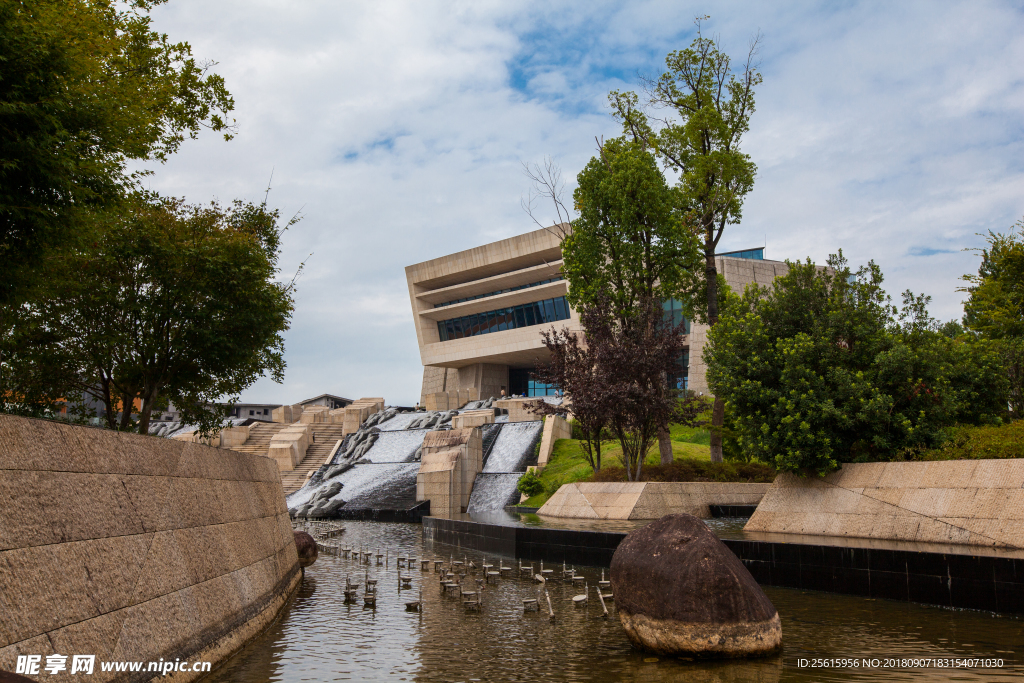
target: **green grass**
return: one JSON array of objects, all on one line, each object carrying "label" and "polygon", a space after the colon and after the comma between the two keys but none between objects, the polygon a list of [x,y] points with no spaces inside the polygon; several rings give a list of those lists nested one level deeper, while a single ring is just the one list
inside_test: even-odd
[{"label": "green grass", "polygon": [[[541,507],[562,484],[593,480],[593,472],[584,457],[579,441],[572,439],[564,439],[556,441],[547,465],[540,474],[541,481],[545,486],[545,491],[524,501],[521,505],[531,507]],[[710,434],[706,429],[702,429],[673,425],[670,430],[674,458],[678,460],[693,460],[710,462]],[[621,449],[617,441],[604,443],[602,450],[602,468],[622,468]],[[660,451],[656,441],[649,450],[645,465],[658,465],[660,461]]]}]

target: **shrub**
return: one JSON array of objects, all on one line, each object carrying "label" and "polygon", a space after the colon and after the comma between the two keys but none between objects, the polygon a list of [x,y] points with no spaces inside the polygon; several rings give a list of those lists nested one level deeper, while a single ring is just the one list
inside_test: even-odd
[{"label": "shrub", "polygon": [[[757,462],[742,463],[738,462],[713,462],[691,459],[678,459],[666,465],[648,465],[644,471],[643,481],[672,482],[726,482],[771,483],[778,472],[769,465]],[[621,467],[606,467],[594,474],[593,481],[622,481],[625,473]]]},{"label": "shrub", "polygon": [[940,447],[932,449],[922,449],[903,453],[903,459],[929,461],[936,460],[1024,458],[1024,419],[1000,426],[959,426],[951,430],[950,438]]},{"label": "shrub", "polygon": [[544,492],[544,485],[540,478],[532,471],[529,471],[519,479],[517,486],[518,491],[529,498]]}]

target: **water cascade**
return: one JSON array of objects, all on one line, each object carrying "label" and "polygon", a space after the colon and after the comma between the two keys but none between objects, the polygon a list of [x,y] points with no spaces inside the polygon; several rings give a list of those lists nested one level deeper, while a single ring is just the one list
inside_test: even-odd
[{"label": "water cascade", "polygon": [[[319,468],[302,488],[287,497],[287,503],[294,518],[313,517],[414,519],[426,512],[426,504],[416,501],[416,480],[424,437],[429,431],[449,428],[452,420],[460,411],[403,411],[388,408],[367,418],[356,433],[346,436],[331,461]],[[535,456],[534,452],[541,435],[543,422],[531,422],[487,424],[483,427],[484,469],[476,480],[468,508],[469,513],[499,510],[519,499],[516,487],[519,478]],[[470,403],[465,409],[489,407],[489,400]]]}]

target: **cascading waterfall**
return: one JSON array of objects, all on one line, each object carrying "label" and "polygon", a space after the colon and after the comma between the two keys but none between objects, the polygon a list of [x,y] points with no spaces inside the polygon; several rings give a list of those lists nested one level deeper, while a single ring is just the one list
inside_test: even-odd
[{"label": "cascading waterfall", "polygon": [[500,510],[509,505],[515,504],[520,497],[516,487],[523,472],[501,473],[489,473],[481,472],[476,478],[467,511],[469,513],[487,512]]},{"label": "cascading waterfall", "polygon": [[541,436],[543,423],[539,421],[530,421],[504,424],[484,465],[483,472],[501,472],[505,473],[514,472],[525,472],[526,464],[533,456],[533,448]]},{"label": "cascading waterfall", "polygon": [[[416,482],[423,439],[429,431],[447,428],[458,411],[401,412],[390,407],[368,419],[356,433],[347,436],[333,459],[314,473],[306,484],[287,498],[290,511],[296,517],[334,517],[357,516],[366,511],[409,511],[421,505],[416,500]],[[517,500],[516,483],[534,456],[534,449],[541,436],[543,422],[506,423],[500,415],[498,423],[483,427],[486,458],[483,472],[477,476],[468,510],[478,512],[499,510]]]}]

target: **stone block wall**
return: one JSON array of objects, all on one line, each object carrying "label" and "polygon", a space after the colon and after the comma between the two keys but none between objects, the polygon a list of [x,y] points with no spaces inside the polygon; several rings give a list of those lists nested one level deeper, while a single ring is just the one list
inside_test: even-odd
[{"label": "stone block wall", "polygon": [[508,422],[538,421],[543,417],[533,412],[528,406],[540,400],[539,398],[520,398],[516,399],[503,399],[495,402],[494,406],[508,411]]},{"label": "stone block wall", "polygon": [[[216,666],[272,622],[300,580],[296,551],[276,464],[268,458],[179,441],[0,415],[0,670],[14,671],[18,655],[64,655],[95,654],[97,663],[90,680],[148,680],[152,674],[131,675],[100,672],[100,661],[206,660]],[[80,680],[65,673],[44,678],[56,681]],[[191,674],[175,674],[178,680],[190,680]]]},{"label": "stone block wall", "polygon": [[567,439],[572,437],[572,430],[570,422],[560,416],[554,415],[549,415],[545,419],[542,435],[537,468],[539,470],[545,467],[552,453],[555,442],[560,439]]},{"label": "stone block wall", "polygon": [[493,409],[480,410],[466,411],[453,417],[451,422],[453,429],[462,429],[467,428],[480,427],[485,424],[491,424],[495,422],[495,417]]},{"label": "stone block wall", "polygon": [[[420,471],[417,476],[417,500],[431,500],[431,514],[450,515],[466,511],[476,476],[482,469],[482,432],[478,427],[427,432],[423,442]],[[435,500],[434,495],[449,497]]]},{"label": "stone block wall", "polygon": [[[717,257],[716,262],[719,273],[724,276],[734,292],[741,295],[748,284],[756,283],[761,286],[769,286],[775,278],[788,273],[788,267],[784,262],[726,257]],[[689,338],[689,353],[688,388],[699,393],[710,394],[706,379],[706,367],[702,355],[707,339],[708,326],[692,322]]]},{"label": "stone block wall", "polygon": [[701,482],[583,482],[562,485],[537,513],[542,516],[593,519],[657,519],[667,514],[684,513],[703,518],[710,517],[709,505],[756,505],[770,488],[770,484]]},{"label": "stone block wall", "polygon": [[1024,459],[845,464],[840,470],[821,479],[784,474],[778,477],[745,527],[749,531],[802,534],[1001,547],[1024,548]]}]

